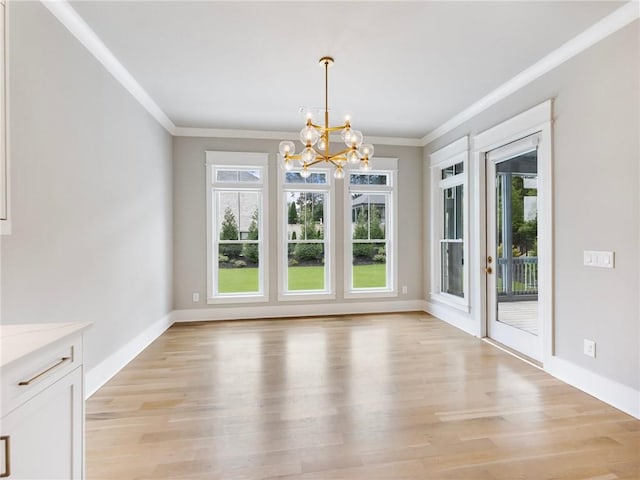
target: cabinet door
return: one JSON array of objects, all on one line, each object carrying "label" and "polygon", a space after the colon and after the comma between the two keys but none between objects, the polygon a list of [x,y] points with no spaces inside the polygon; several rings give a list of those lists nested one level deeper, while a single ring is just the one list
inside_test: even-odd
[{"label": "cabinet door", "polygon": [[83,427],[82,368],[78,368],[73,371],[4,417],[1,426],[2,436],[9,436],[9,455],[10,479],[35,479],[39,480],[70,479],[81,479],[83,475],[82,453]]}]

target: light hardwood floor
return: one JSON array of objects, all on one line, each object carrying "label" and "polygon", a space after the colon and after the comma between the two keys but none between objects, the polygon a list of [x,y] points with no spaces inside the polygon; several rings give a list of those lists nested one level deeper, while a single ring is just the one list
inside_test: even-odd
[{"label": "light hardwood floor", "polygon": [[607,480],[640,478],[640,422],[491,346],[423,313],[322,318],[175,324],[87,402],[87,479],[361,479],[578,479]]}]

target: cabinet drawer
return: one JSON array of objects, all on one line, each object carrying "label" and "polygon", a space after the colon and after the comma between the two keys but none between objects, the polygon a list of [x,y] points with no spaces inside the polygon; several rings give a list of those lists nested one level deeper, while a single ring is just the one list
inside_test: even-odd
[{"label": "cabinet drawer", "polygon": [[2,369],[2,417],[10,412],[82,364],[81,334],[53,343]]}]

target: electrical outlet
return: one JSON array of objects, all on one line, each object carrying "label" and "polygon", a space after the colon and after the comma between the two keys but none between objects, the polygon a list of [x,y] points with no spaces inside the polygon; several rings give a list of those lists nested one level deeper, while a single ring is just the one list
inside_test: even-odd
[{"label": "electrical outlet", "polygon": [[198,292],[194,292],[192,296],[193,302],[199,302],[199,294]]},{"label": "electrical outlet", "polygon": [[584,339],[584,348],[583,350],[585,355],[595,358],[596,354],[596,345],[595,341],[586,339]]},{"label": "electrical outlet", "polygon": [[408,288],[407,286],[403,286],[402,289],[402,294],[407,294],[408,292]]}]

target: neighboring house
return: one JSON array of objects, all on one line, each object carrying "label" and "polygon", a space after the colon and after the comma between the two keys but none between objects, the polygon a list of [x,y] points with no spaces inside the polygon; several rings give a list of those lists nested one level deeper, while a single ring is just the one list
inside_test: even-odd
[{"label": "neighboring house", "polygon": [[257,208],[256,197],[255,193],[238,193],[240,194],[228,195],[222,195],[220,199],[220,216],[221,222],[224,217],[224,213],[228,208],[233,212],[237,223],[240,239],[247,239],[249,229],[253,215]]},{"label": "neighboring house", "polygon": [[[219,218],[223,221],[225,210],[230,209],[233,213],[237,223],[240,239],[247,239],[249,230],[253,217],[254,213],[258,207],[258,201],[255,193],[242,193],[238,194],[232,193],[227,194],[221,194],[219,206]],[[225,181],[232,182],[239,181],[249,183],[259,181],[259,177],[254,172],[248,171],[231,171],[219,170],[217,174],[218,181],[224,182]],[[240,178],[235,177],[239,174]]]},{"label": "neighboring house", "polygon": [[381,224],[384,225],[386,216],[385,200],[385,196],[380,194],[363,194],[352,200],[352,212],[351,216],[353,225],[357,224],[358,215],[362,212],[366,214],[368,207],[377,208],[380,218]]}]

